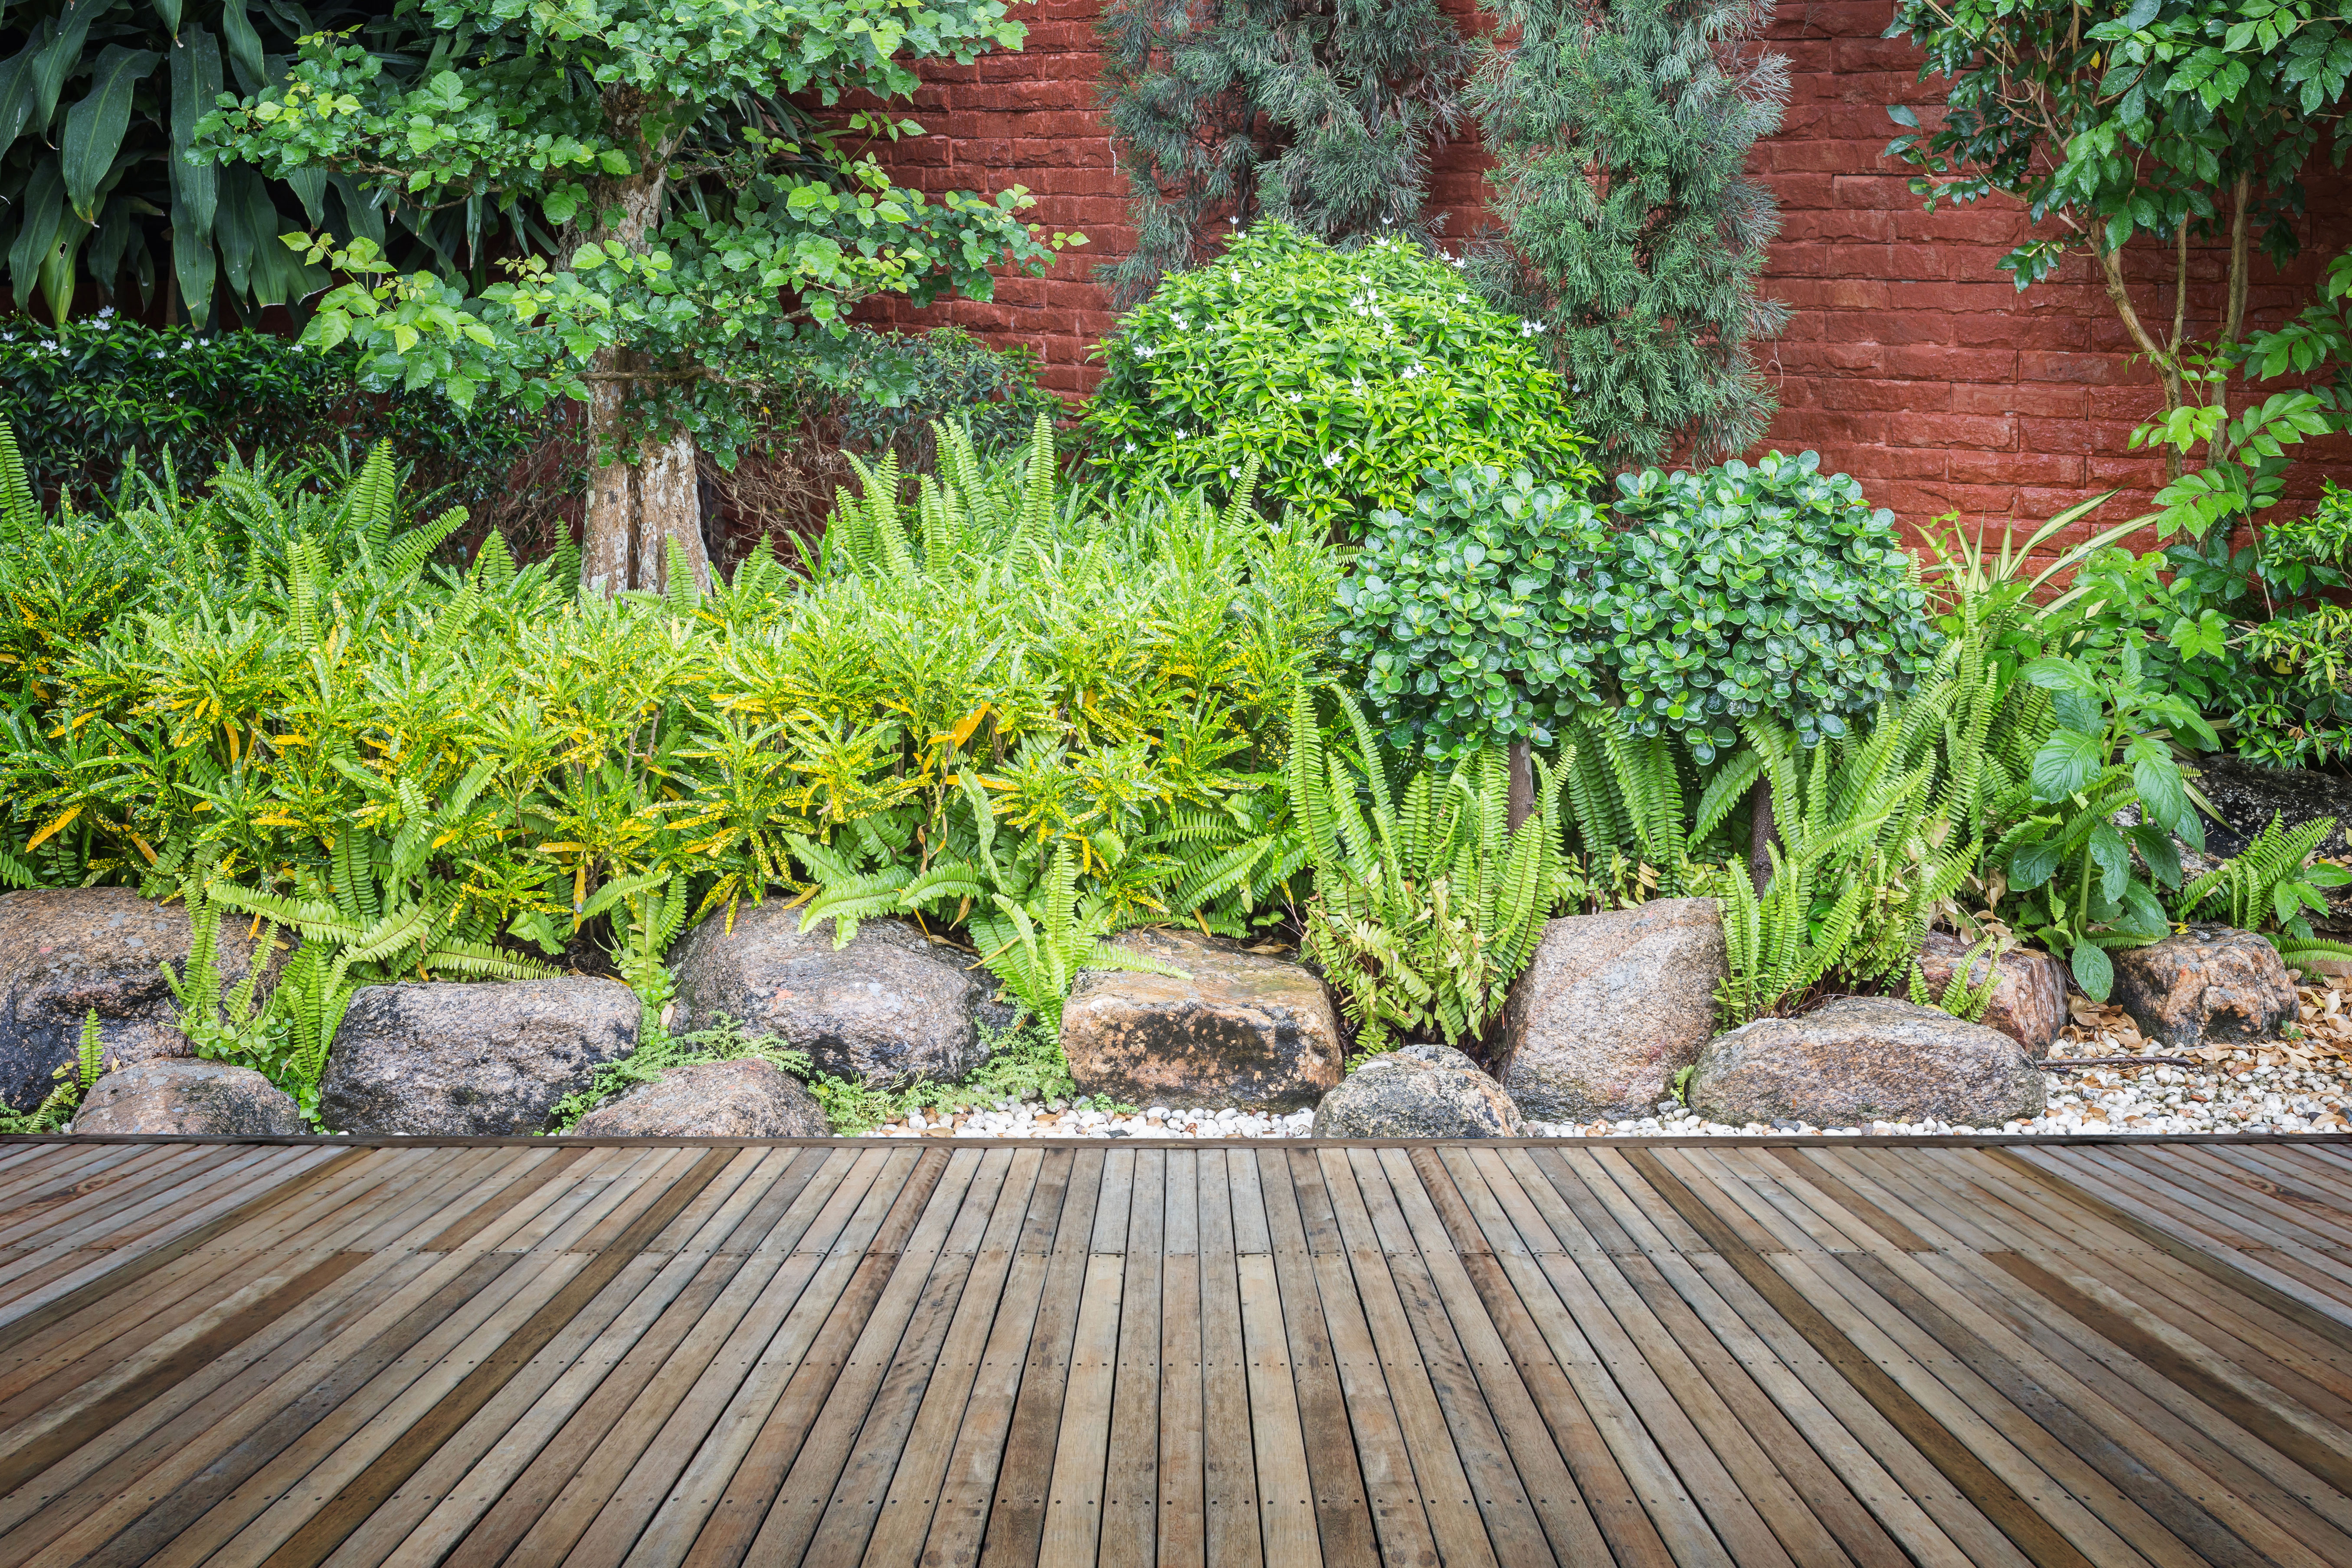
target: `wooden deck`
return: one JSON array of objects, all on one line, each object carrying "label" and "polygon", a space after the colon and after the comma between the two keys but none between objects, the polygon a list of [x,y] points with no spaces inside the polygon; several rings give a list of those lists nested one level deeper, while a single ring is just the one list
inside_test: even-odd
[{"label": "wooden deck", "polygon": [[2317,1140],[1418,1145],[20,1142],[0,1142],[0,1564],[661,1565],[1496,1564],[1893,1568],[1899,1564],[2352,1564],[2352,1142]]}]

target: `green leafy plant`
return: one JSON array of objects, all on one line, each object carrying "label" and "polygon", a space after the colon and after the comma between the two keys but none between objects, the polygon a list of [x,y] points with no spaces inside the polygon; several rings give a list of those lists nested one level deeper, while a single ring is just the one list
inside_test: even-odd
[{"label": "green leafy plant", "polygon": [[2067,647],[2082,658],[2111,660],[2125,641],[2139,645],[2152,679],[2194,702],[2241,756],[2272,766],[2319,765],[2352,753],[2352,616],[2337,599],[2352,574],[2352,494],[2328,482],[2317,505],[2305,517],[2259,523],[2228,518],[2204,533],[2141,554],[2121,547],[2100,550],[2085,562],[2055,622]]},{"label": "green leafy plant", "polygon": [[1778,217],[1770,192],[1746,171],[1750,148],[1779,127],[1788,91],[1787,57],[1757,46],[1772,11],[1753,0],[1622,0],[1599,7],[1568,0],[1483,0],[1490,26],[1468,101],[1495,162],[1486,177],[1501,241],[1475,251],[1473,275],[1496,308],[1538,325],[1552,364],[1575,389],[1580,426],[1611,470],[1656,464],[1685,451],[1706,462],[1749,448],[1761,438],[1777,403],[1752,344],[1779,331],[1787,310],[1756,290]]},{"label": "green leafy plant", "polygon": [[295,1090],[315,1077],[352,987],[400,976],[533,973],[545,957],[621,975],[638,992],[651,1043],[671,994],[665,953],[683,926],[778,893],[802,894],[845,935],[860,918],[908,918],[990,951],[1045,1014],[1112,931],[1171,920],[1237,936],[1280,916],[1306,855],[1281,784],[1291,688],[1323,669],[1339,558],[1319,530],[1187,496],[1060,486],[1047,428],[1029,451],[992,460],[956,426],[939,434],[940,468],[904,500],[887,457],[796,574],[762,551],[706,593],[677,574],[665,595],[585,595],[562,560],[519,567],[494,536],[465,568],[432,563],[460,519],[415,517],[382,454],[332,491],[261,461],[226,466],[196,495],[139,479],[106,513],[46,515],[0,446],[0,601],[20,614],[0,635],[0,879],[20,886],[121,883],[169,897],[195,877],[206,901],[303,938],[266,1005],[224,1009],[223,1039]]},{"label": "green leafy plant", "polygon": [[394,55],[335,33],[306,36],[285,72],[200,122],[199,152],[287,179],[341,178],[396,217],[467,204],[499,238],[499,277],[473,252],[412,271],[387,258],[378,236],[331,229],[288,237],[300,258],[344,279],[320,299],[304,340],[322,348],[357,342],[374,384],[436,387],[462,408],[484,392],[535,406],[556,395],[583,400],[598,472],[584,499],[583,580],[596,592],[663,587],[673,540],[699,586],[709,584],[694,479],[698,431],[741,421],[740,407],[810,357],[839,357],[851,309],[871,296],[901,295],[919,304],[952,289],[988,299],[997,266],[1040,272],[1068,235],[1048,240],[1019,219],[1026,192],[950,193],[940,201],[892,182],[869,143],[920,129],[877,109],[851,111],[827,131],[794,104],[864,92],[885,103],[912,94],[922,58],[963,62],[1023,41],[1002,0],[957,0],[907,21],[877,5],[822,0],[751,0],[713,10],[593,0],[559,11],[517,10],[501,0],[425,0],[415,15],[431,44]]},{"label": "green leafy plant", "polygon": [[1972,202],[1997,192],[2016,198],[2038,219],[2032,234],[1999,262],[2022,289],[2054,274],[2070,253],[2086,250],[2096,263],[2116,316],[2161,383],[2161,421],[2189,404],[2183,357],[2196,353],[2179,304],[2168,331],[2143,318],[2132,297],[2122,252],[2136,234],[2146,233],[2170,250],[2174,300],[2182,300],[2191,280],[2191,234],[2227,237],[2226,303],[2219,342],[2225,353],[2237,343],[2245,318],[2255,242],[2283,264],[2298,246],[2293,218],[2307,205],[2303,179],[2352,81],[2342,18],[2301,6],[2156,0],[2091,13],[2056,0],[1972,0],[1950,6],[1933,0],[1900,0],[1887,36],[1909,37],[1926,53],[1920,79],[1940,74],[1948,83],[1945,110],[1927,122],[1906,105],[1889,109],[1900,131],[1888,151],[1920,170],[1910,184],[1928,204]]},{"label": "green leafy plant", "polygon": [[560,1100],[549,1113],[549,1129],[557,1135],[570,1132],[586,1114],[641,1084],[656,1082],[671,1070],[687,1066],[750,1059],[764,1060],[804,1083],[812,1079],[812,1064],[807,1053],[786,1046],[773,1035],[749,1033],[731,1016],[720,1013],[704,1028],[676,1036],[663,1030],[641,1041],[626,1057],[598,1066],[587,1087]]},{"label": "green leafy plant", "polygon": [[55,328],[17,320],[0,329],[0,413],[32,458],[27,475],[34,489],[94,510],[129,477],[166,470],[192,489],[227,460],[268,450],[295,462],[321,460],[391,439],[410,470],[410,483],[489,521],[516,512],[541,497],[513,493],[513,469],[528,449],[552,437],[554,411],[534,416],[511,404],[460,415],[429,391],[362,392],[358,355],[348,350],[320,353],[269,333],[147,327],[108,311]]},{"label": "green leafy plant", "polygon": [[[220,283],[245,311],[299,303],[327,282],[277,243],[280,233],[332,215],[352,230],[384,238],[383,216],[350,182],[315,174],[269,181],[249,167],[215,168],[188,160],[196,124],[227,85],[252,93],[283,75],[299,37],[321,31],[352,35],[390,54],[422,41],[413,19],[393,7],[176,0],[168,5],[133,5],[116,0],[33,0],[9,8],[0,39],[0,236],[18,310],[40,304],[59,322],[92,285],[103,300],[160,305],[167,319],[208,323]],[[445,214],[428,226],[427,242],[464,237],[466,214]]]},{"label": "green leafy plant", "polygon": [[[2126,643],[2111,673],[2096,671],[2074,659],[2046,656],[2023,667],[2022,679],[2051,693],[2050,717],[2033,758],[2028,787],[1987,857],[2006,879],[2001,908],[2012,927],[2066,956],[2076,984],[2094,1000],[2105,1001],[2114,983],[2110,949],[2144,945],[2169,934],[2170,923],[2156,889],[2179,887],[2181,872],[2174,838],[2201,848],[2202,828],[2173,748],[2177,737],[2210,749],[2219,739],[2190,703],[2151,684],[2136,645]],[[2115,818],[2136,805],[2139,821],[2120,826]]]},{"label": "green leafy plant", "polygon": [[1097,22],[1104,63],[1102,100],[1120,166],[1128,172],[1136,249],[1106,270],[1115,303],[1127,306],[1149,293],[1163,276],[1196,266],[1209,248],[1203,228],[1218,215],[1243,227],[1268,216],[1336,245],[1434,229],[1424,215],[1430,157],[1461,121],[1458,91],[1469,65],[1469,48],[1454,18],[1432,0],[1398,0],[1329,9],[1295,0],[1224,0],[1207,7],[1172,7],[1161,0],[1112,0]]},{"label": "green leafy plant", "polygon": [[1775,714],[1792,724],[1805,747],[1845,733],[1847,720],[1906,691],[1933,657],[1925,617],[1927,595],[1888,511],[1870,508],[1851,476],[1821,474],[1815,453],[1788,458],[1775,452],[1752,467],[1736,460],[1703,474],[1647,472],[1621,478],[1612,520],[1619,531],[1593,584],[1586,614],[1600,636],[1599,664],[1636,734],[1679,734],[1701,761],[1737,742],[1740,720]]},{"label": "green leafy plant", "polygon": [[74,1060],[56,1068],[57,1085],[31,1112],[16,1113],[0,1101],[0,1134],[35,1135],[53,1133],[65,1129],[103,1070],[100,1016],[93,1007],[87,1013],[80,1030]]},{"label": "green leafy plant", "polygon": [[1079,1098],[1055,1029],[1025,1014],[1003,1030],[981,1026],[985,1056],[981,1065],[959,1082],[946,1083],[927,1079],[895,1088],[881,1088],[819,1073],[809,1083],[836,1135],[853,1136],[884,1124],[900,1122],[917,1109],[961,1112],[1021,1100],[1074,1103],[1080,1107],[1133,1114],[1135,1107],[1115,1105],[1101,1097]]},{"label": "green leafy plant", "polygon": [[2265,931],[2288,965],[2319,960],[2352,960],[2352,947],[2315,936],[2311,915],[2327,913],[2326,889],[2352,884],[2352,872],[2334,864],[2314,862],[2311,856],[2335,826],[2335,818],[2316,818],[2287,830],[2276,816],[2233,858],[2187,883],[2170,901],[2173,918],[2184,921],[2210,918],[2244,930]]},{"label": "green leafy plant", "polygon": [[1436,759],[1460,757],[1490,744],[1524,741],[1548,749],[1563,721],[1593,699],[1589,605],[1604,536],[1601,513],[1560,484],[1538,484],[1528,471],[1473,466],[1428,475],[1410,514],[1379,510],[1339,595],[1346,616],[1339,644],[1364,664],[1363,694],[1395,751]]},{"label": "green leafy plant", "polygon": [[861,920],[891,914],[971,927],[974,947],[1036,1016],[1054,1022],[1074,972],[1118,954],[1102,940],[1121,926],[1172,917],[1234,936],[1265,917],[1304,858],[1265,744],[1281,722],[1268,683],[1309,672],[1329,617],[1337,556],[1302,523],[1266,524],[1250,510],[1249,471],[1222,511],[1195,496],[1103,514],[1095,492],[1058,493],[1050,428],[1041,421],[1024,459],[988,466],[959,426],[941,427],[940,474],[922,477],[913,506],[902,505],[896,459],[866,469],[858,495],[844,492],[817,556],[826,581],[840,585],[845,608],[900,606],[929,620],[956,605],[970,628],[920,653],[934,682],[949,668],[942,651],[960,647],[988,669],[1007,636],[1049,659],[1016,674],[1025,683],[1060,667],[1066,721],[1035,687],[996,684],[926,710],[908,730],[926,738],[919,769],[853,821],[791,839],[793,853],[821,886],[803,921],[830,920],[845,942]]},{"label": "green leafy plant", "polygon": [[1931,992],[1923,967],[1916,961],[1911,971],[1909,998],[1916,1005],[1931,1006],[1968,1022],[1981,1021],[2003,977],[1998,960],[2006,949],[1998,932],[1979,939],[1959,956],[1941,992]]},{"label": "green leafy plant", "polygon": [[1717,872],[1702,885],[1721,900],[1730,976],[1719,997],[1727,1027],[1804,1003],[1826,979],[1861,987],[1915,977],[1915,963],[1929,926],[1976,864],[1982,847],[1968,825],[1952,823],[1936,789],[1937,751],[1958,684],[1941,678],[1903,702],[1884,703],[1868,732],[1815,744],[1808,757],[1794,731],[1770,721],[1749,719],[1744,726],[1773,788],[1776,837],[1767,849],[1769,869],[1760,889],[1745,868]]},{"label": "green leafy plant", "polygon": [[1166,279],[1100,348],[1108,371],[1084,417],[1090,462],[1113,482],[1225,483],[1255,458],[1264,501],[1354,533],[1379,510],[1409,509],[1428,468],[1483,463],[1579,488],[1595,481],[1573,425],[1566,384],[1549,370],[1532,330],[1483,304],[1454,266],[1405,239],[1380,240],[1345,253],[1268,220],[1238,236],[1214,262]]},{"label": "green leafy plant", "polygon": [[1293,801],[1306,836],[1316,890],[1305,912],[1302,956],[1318,966],[1339,994],[1361,1054],[1385,1050],[1403,1040],[1435,1033],[1450,1044],[1481,1037],[1503,1008],[1509,984],[1526,968],[1564,883],[1555,773],[1547,764],[1539,771],[1534,812],[1515,829],[1507,828],[1507,761],[1492,747],[1449,767],[1415,770],[1394,793],[1377,737],[1362,710],[1345,691],[1336,693],[1361,766],[1325,747],[1309,691],[1302,686],[1296,700],[1288,773]]}]

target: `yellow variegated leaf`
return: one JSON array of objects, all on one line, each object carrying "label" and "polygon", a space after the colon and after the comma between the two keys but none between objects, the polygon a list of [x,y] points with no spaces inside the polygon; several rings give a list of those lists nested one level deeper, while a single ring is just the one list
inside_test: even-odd
[{"label": "yellow variegated leaf", "polygon": [[79,804],[70,807],[56,819],[37,832],[26,845],[26,853],[30,852],[74,821],[80,814],[83,808]]}]

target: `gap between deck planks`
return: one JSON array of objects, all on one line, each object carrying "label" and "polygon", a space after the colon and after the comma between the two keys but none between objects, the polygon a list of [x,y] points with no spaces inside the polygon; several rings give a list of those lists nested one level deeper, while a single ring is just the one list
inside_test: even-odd
[{"label": "gap between deck planks", "polygon": [[2343,1138],[2007,1140],[1147,1142],[47,1139],[0,1141],[0,1566],[145,1563],[313,1568],[736,1568],[749,1564],[1286,1568],[1298,1563],[1768,1568],[1992,1563],[2100,1568],[2352,1563],[2352,1145]]}]

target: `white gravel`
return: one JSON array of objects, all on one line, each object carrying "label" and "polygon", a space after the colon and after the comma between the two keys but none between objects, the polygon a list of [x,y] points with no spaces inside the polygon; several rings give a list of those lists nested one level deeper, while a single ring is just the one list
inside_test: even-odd
[{"label": "white gravel", "polygon": [[[2333,982],[2301,988],[2302,1021],[2289,1038],[2189,1051],[2192,1066],[2137,1062],[2052,1069],[2048,1073],[2048,1108],[2042,1117],[1994,1126],[1875,1121],[1835,1128],[1792,1122],[1736,1126],[1704,1121],[1675,1101],[1663,1100],[1650,1117],[1581,1124],[1528,1121],[1529,1137],[1576,1139],[1677,1136],[1895,1135],[2288,1134],[2352,1131],[2352,1007]],[[1313,1112],[1271,1113],[1211,1107],[1150,1107],[1135,1117],[1010,1100],[968,1114],[928,1113],[867,1133],[877,1137],[1242,1139],[1304,1138],[1310,1134]],[[2094,1006],[2076,998],[2074,1019],[2050,1057],[2171,1056],[2143,1039],[2117,1008]]]},{"label": "white gravel", "polygon": [[1286,1113],[1253,1111],[1223,1108],[1153,1106],[1134,1116],[1070,1109],[1065,1102],[1006,1101],[968,1114],[915,1113],[905,1121],[875,1128],[866,1136],[883,1137],[950,1136],[966,1138],[1192,1138],[1211,1139],[1307,1137],[1311,1128],[1313,1110]]}]

